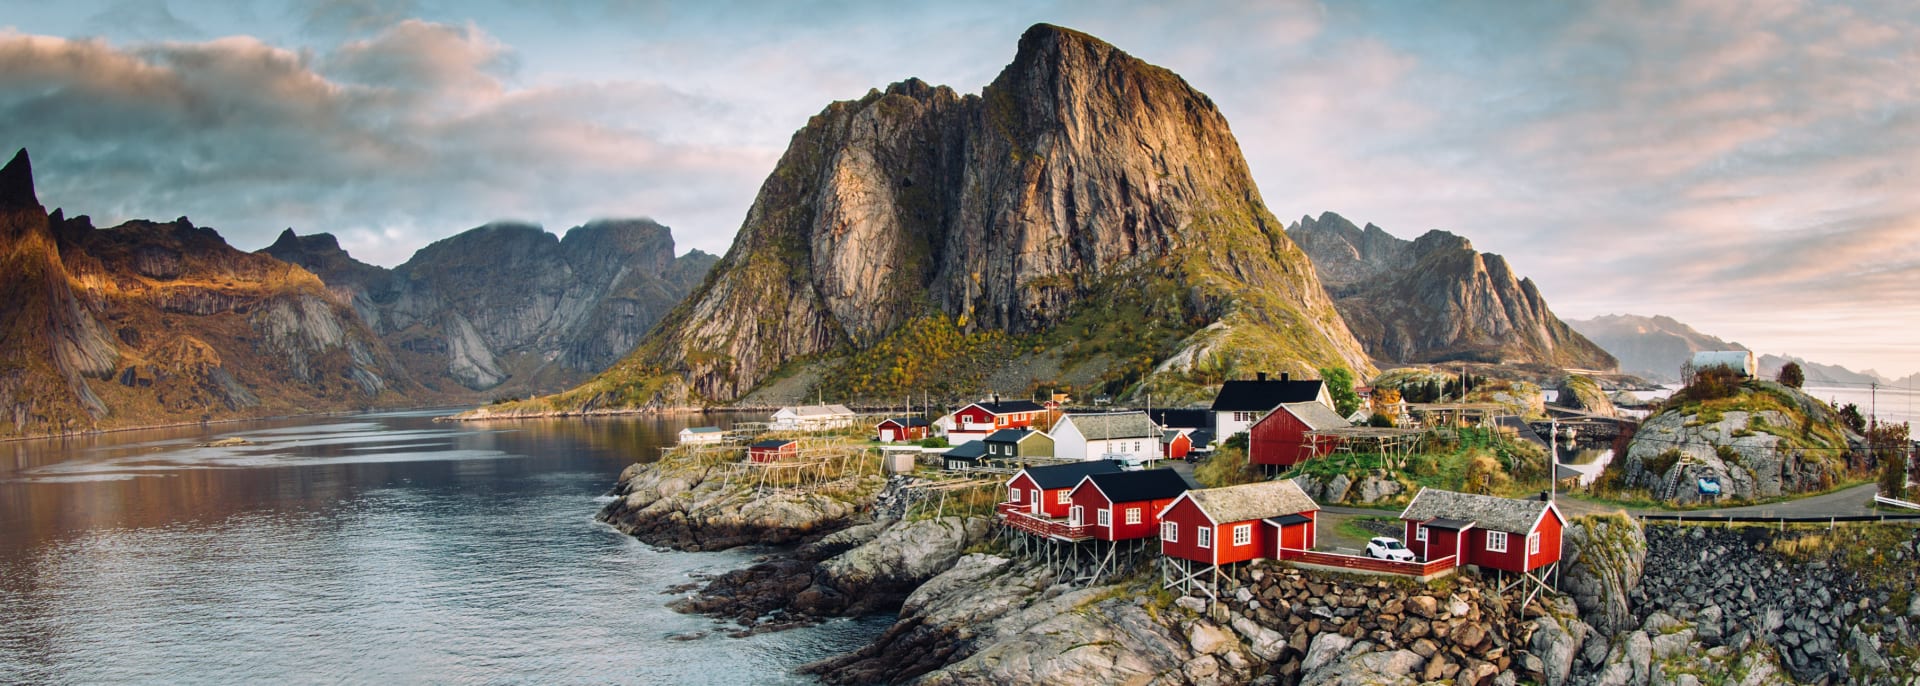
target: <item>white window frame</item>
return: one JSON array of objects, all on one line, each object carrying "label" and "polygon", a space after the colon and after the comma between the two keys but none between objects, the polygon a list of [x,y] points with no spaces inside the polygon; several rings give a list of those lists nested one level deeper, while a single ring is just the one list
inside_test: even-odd
[{"label": "white window frame", "polygon": [[1057,491],[1056,504],[1064,505],[1069,503],[1069,494],[1067,490],[1064,489]]},{"label": "white window frame", "polygon": [[1024,502],[1024,492],[1022,489],[1014,488],[1011,491],[1011,497],[1010,502],[1015,503],[1020,503]]},{"label": "white window frame", "polygon": [[1176,522],[1168,521],[1163,521],[1161,525],[1161,537],[1165,543],[1178,543],[1178,532],[1179,528]]},{"label": "white window frame", "polygon": [[1428,528],[1424,525],[1416,525],[1415,535],[1414,537],[1416,541],[1425,542],[1429,541],[1428,532]]},{"label": "white window frame", "polygon": [[1528,555],[1538,555],[1540,551],[1541,541],[1539,532],[1533,532],[1528,535]]},{"label": "white window frame", "polygon": [[1252,543],[1251,536],[1252,524],[1237,524],[1233,530],[1233,545],[1238,546],[1246,546]]},{"label": "white window frame", "polygon": [[1488,531],[1486,539],[1486,550],[1492,552],[1505,553],[1508,549],[1507,532],[1499,531]]},{"label": "white window frame", "polygon": [[1096,510],[1096,521],[1098,526],[1107,527],[1111,527],[1111,511],[1107,508],[1100,508]]},{"label": "white window frame", "polygon": [[1084,522],[1084,507],[1079,505],[1075,505],[1069,508],[1069,526],[1082,526]]},{"label": "white window frame", "polygon": [[1198,530],[1196,541],[1196,545],[1200,548],[1210,549],[1212,546],[1212,529],[1207,526],[1201,526]]},{"label": "white window frame", "polygon": [[1141,508],[1135,507],[1127,508],[1125,519],[1127,525],[1139,525],[1142,521]]}]

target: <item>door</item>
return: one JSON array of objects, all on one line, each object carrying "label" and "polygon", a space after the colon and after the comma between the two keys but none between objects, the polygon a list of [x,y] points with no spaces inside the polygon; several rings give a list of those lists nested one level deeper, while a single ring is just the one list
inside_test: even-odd
[{"label": "door", "polygon": [[894,429],[883,429],[881,432],[881,442],[894,442]]},{"label": "door", "polygon": [[1031,506],[1032,514],[1039,516],[1043,515],[1042,490],[1036,488],[1032,490]]},{"label": "door", "polygon": [[1084,507],[1077,505],[1073,505],[1069,511],[1069,526],[1078,527],[1083,525],[1084,513]]}]

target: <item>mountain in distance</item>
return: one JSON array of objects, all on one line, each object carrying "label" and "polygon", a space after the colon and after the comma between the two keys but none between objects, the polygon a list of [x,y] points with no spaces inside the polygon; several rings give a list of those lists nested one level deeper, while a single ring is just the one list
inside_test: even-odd
[{"label": "mountain in distance", "polygon": [[1537,367],[1609,371],[1617,366],[1613,356],[1554,316],[1532,280],[1517,276],[1502,256],[1476,251],[1467,239],[1444,231],[1430,231],[1409,242],[1369,223],[1362,229],[1336,213],[1324,212],[1317,218],[1305,215],[1288,229],[1288,234],[1311,257],[1314,268],[1348,326],[1375,360],[1385,363],[1432,363],[1462,361]]},{"label": "mountain in distance", "polygon": [[1780,370],[1789,362],[1798,363],[1801,367],[1806,385],[1899,385],[1893,381],[1871,370],[1856,372],[1842,366],[1817,363],[1797,356],[1766,354],[1758,357],[1761,375],[1766,378],[1777,378]]},{"label": "mountain in distance", "polygon": [[1210,99],[1170,71],[1148,64],[1086,34],[1042,23],[1023,33],[1014,60],[977,96],[911,79],[826,107],[794,135],[713,275],[627,358],[587,384],[558,396],[490,411],[536,413],[771,400],[779,390],[797,398],[892,401],[927,392],[959,398],[993,390],[1021,394],[1061,380],[1078,390],[1155,393],[1157,401],[1198,400],[1223,376],[1344,366],[1369,374],[1373,367],[1329,301],[1308,261],[1261,199],[1228,124]]},{"label": "mountain in distance", "polygon": [[392,270],[354,260],[330,234],[296,235],[290,228],[261,253],[308,268],[353,305],[358,314],[379,334],[417,381],[432,390],[459,398],[482,390],[496,396],[560,390],[581,382],[625,356],[648,330],[703,279],[717,257],[696,250],[675,258],[671,231],[648,219],[596,221],[571,229],[562,238],[529,224],[493,223],[435,242]]},{"label": "mountain in distance", "polygon": [[345,303],[310,272],[269,257],[235,250],[211,229],[196,227],[184,217],[169,223],[133,221],[97,230],[85,215],[67,219],[59,209],[49,215],[34,194],[30,159],[24,148],[0,174],[0,331],[0,398],[7,421],[0,421],[0,436],[18,437],[213,419],[361,408],[396,403],[418,390],[381,343]]},{"label": "mountain in distance", "polygon": [[1668,316],[1615,315],[1609,314],[1585,320],[1569,319],[1567,323],[1619,359],[1621,372],[1657,381],[1679,382],[1682,365],[1689,363],[1696,352],[1723,350],[1748,350],[1746,346],[1705,334]]}]

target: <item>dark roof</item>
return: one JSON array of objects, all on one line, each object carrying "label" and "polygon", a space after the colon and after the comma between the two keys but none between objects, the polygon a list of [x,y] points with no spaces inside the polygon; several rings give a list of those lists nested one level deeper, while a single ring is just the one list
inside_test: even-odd
[{"label": "dark roof", "polygon": [[1179,437],[1185,433],[1178,430],[1164,430],[1160,438],[1161,444],[1171,444]]},{"label": "dark roof", "polygon": [[1277,517],[1271,517],[1263,520],[1276,525],[1283,526],[1305,523],[1313,521],[1311,518],[1295,513],[1297,514],[1288,514]]},{"label": "dark roof", "polygon": [[1215,438],[1214,433],[1211,429],[1197,429],[1189,434],[1189,438],[1195,448],[1200,448],[1213,443]]},{"label": "dark roof", "polygon": [[750,448],[779,448],[797,442],[790,439],[773,439],[761,441],[751,444]]},{"label": "dark roof", "polygon": [[1044,411],[1044,407],[1038,403],[1028,400],[1013,400],[1011,401],[985,402],[972,403],[994,414],[999,415],[1028,412],[1035,412]]},{"label": "dark roof", "polygon": [[1122,471],[1119,464],[1109,460],[1093,460],[1054,465],[1029,467],[1023,470],[1041,489],[1069,488],[1075,485],[1084,477],[1095,474],[1116,473]]},{"label": "dark roof", "polygon": [[944,457],[952,458],[975,459],[985,455],[986,449],[984,443],[978,440],[972,440],[951,448],[943,453]]},{"label": "dark roof", "polygon": [[1174,469],[1161,468],[1156,469],[1126,472],[1093,474],[1087,477],[1112,501],[1116,503],[1171,499],[1188,490],[1187,482]]},{"label": "dark roof", "polygon": [[1444,518],[1435,518],[1425,524],[1428,528],[1432,528],[1455,531],[1463,530],[1474,525],[1475,521]]},{"label": "dark roof", "polygon": [[1269,411],[1284,403],[1317,401],[1323,383],[1317,380],[1234,380],[1223,383],[1210,409],[1214,412],[1231,411]]},{"label": "dark roof", "polygon": [[1148,412],[1155,423],[1163,427],[1174,428],[1189,428],[1194,429],[1211,427],[1212,419],[1210,411],[1203,408],[1176,408],[1172,409],[1156,409]]},{"label": "dark roof", "polygon": [[1031,429],[1019,428],[1007,428],[998,430],[987,436],[984,441],[998,443],[1017,443],[1031,433]]},{"label": "dark roof", "polygon": [[923,417],[897,417],[885,419],[881,423],[883,424],[891,422],[904,427],[929,426],[928,420]]}]

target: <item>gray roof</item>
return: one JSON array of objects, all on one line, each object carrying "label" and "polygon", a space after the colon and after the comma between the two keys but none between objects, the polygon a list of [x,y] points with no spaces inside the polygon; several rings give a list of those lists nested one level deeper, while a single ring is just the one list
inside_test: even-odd
[{"label": "gray roof", "polygon": [[1187,494],[1217,524],[1269,518],[1319,509],[1318,505],[1291,479],[1287,479],[1211,489],[1191,490]]},{"label": "gray roof", "polygon": [[709,427],[688,427],[681,430],[684,432],[696,434],[725,433],[718,427],[707,426]]},{"label": "gray roof", "polygon": [[797,417],[825,417],[849,415],[855,414],[843,404],[828,404],[826,405],[798,406],[782,407],[781,411],[789,412]]},{"label": "gray roof", "polygon": [[1523,500],[1454,492],[1424,487],[1402,513],[1401,519],[1422,522],[1438,518],[1473,521],[1478,528],[1513,533],[1527,533],[1551,503],[1531,499]]},{"label": "gray roof", "polygon": [[1081,435],[1090,440],[1146,438],[1159,438],[1158,429],[1144,412],[1122,412],[1118,413],[1088,414],[1071,414],[1067,416]]},{"label": "gray roof", "polygon": [[1340,416],[1332,409],[1323,404],[1316,401],[1287,403],[1279,406],[1286,409],[1293,415],[1313,430],[1321,430],[1346,427],[1352,426],[1350,422]]}]

